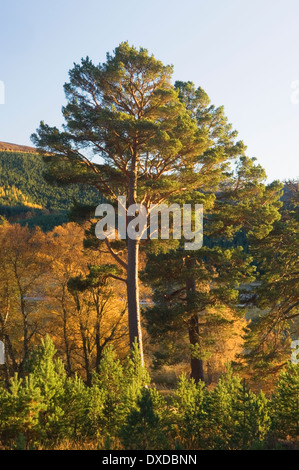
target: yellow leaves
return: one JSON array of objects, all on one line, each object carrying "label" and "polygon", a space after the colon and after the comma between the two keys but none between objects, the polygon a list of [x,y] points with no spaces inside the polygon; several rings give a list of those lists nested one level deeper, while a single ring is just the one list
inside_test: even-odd
[{"label": "yellow leaves", "polygon": [[68,289],[68,282],[72,277],[88,275],[90,265],[103,266],[113,262],[110,254],[88,251],[83,249],[84,228],[72,223],[54,228],[53,232],[43,233],[39,228],[32,232],[27,228],[17,224],[0,226],[0,241],[1,245],[0,260],[0,310],[1,322],[5,319],[5,331],[9,336],[16,362],[23,360],[23,347],[26,336],[30,338],[30,347],[39,340],[40,335],[50,333],[62,357],[69,355],[71,367],[75,370],[85,372],[82,357],[83,340],[82,331],[88,344],[91,366],[95,367],[96,347],[95,334],[99,334],[100,345],[105,343],[107,337],[121,353],[127,350],[126,296],[124,283],[108,280],[106,285],[93,287],[79,294],[80,309],[75,299]]},{"label": "yellow leaves", "polygon": [[[207,361],[207,367],[210,380],[214,382],[216,381],[224,370],[227,363],[235,361],[237,357],[242,351],[244,344],[243,338],[244,330],[247,324],[246,320],[242,318],[237,318],[234,311],[228,307],[223,307],[219,306],[217,307],[208,309],[205,316],[207,325],[203,327],[203,342],[209,338],[206,345],[206,349],[212,354],[211,359]],[[213,317],[215,317],[215,323],[213,326],[213,333],[211,334],[209,327],[209,322],[213,321]]]},{"label": "yellow leaves", "polygon": [[27,196],[23,194],[21,190],[20,190],[14,186],[0,186],[0,202],[5,204],[12,205],[18,204],[37,209],[42,209],[42,205],[36,204],[30,201]]}]

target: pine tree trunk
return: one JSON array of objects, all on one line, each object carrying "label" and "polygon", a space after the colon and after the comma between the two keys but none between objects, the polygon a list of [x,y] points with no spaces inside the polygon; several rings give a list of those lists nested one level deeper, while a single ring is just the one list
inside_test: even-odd
[{"label": "pine tree trunk", "polygon": [[71,376],[72,373],[71,360],[70,348],[68,340],[67,326],[68,320],[68,315],[63,302],[63,333],[64,341],[66,356],[66,366],[68,375]]},{"label": "pine tree trunk", "polygon": [[137,341],[140,349],[141,357],[143,364],[143,352],[142,335],[141,322],[139,298],[139,281],[138,276],[139,254],[139,244],[138,240],[132,240],[128,237],[128,258],[127,281],[128,314],[129,326],[129,335],[130,347],[132,347],[135,341]]},{"label": "pine tree trunk", "polygon": [[[142,364],[144,364],[143,352],[142,335],[140,310],[139,295],[139,277],[138,273],[139,269],[139,240],[134,240],[128,237],[127,247],[128,251],[127,284],[128,314],[130,348],[132,348],[133,344],[137,340],[139,347],[141,356]],[[129,185],[129,190],[128,199],[129,205],[135,204],[137,200],[137,153],[135,149],[132,161],[132,167]],[[128,216],[127,223],[129,224],[131,218]],[[135,144],[137,147],[137,139]]]},{"label": "pine tree trunk", "polygon": [[28,328],[29,330],[28,319],[28,315],[26,312],[25,305],[25,301],[22,294],[21,296],[21,312],[23,319],[23,363],[27,360],[29,352],[29,333]]},{"label": "pine tree trunk", "polygon": [[81,336],[83,351],[84,360],[85,366],[86,378],[86,382],[87,386],[91,386],[91,381],[92,377],[90,365],[90,349],[88,345],[88,340],[87,336],[86,325],[84,325],[84,321],[82,321],[81,314],[81,307],[79,298],[76,292],[73,295],[76,303],[76,307],[78,316],[80,332]]},{"label": "pine tree trunk", "polygon": [[[192,313],[190,317],[188,327],[190,345],[194,346],[199,345],[200,342],[199,333],[198,317],[196,313]],[[190,364],[191,366],[191,376],[197,384],[200,380],[204,381],[204,377],[203,362],[201,359],[195,358],[191,356]],[[189,279],[186,281],[187,301],[187,306],[188,310],[192,311],[193,307],[193,301],[191,295],[196,293],[196,284],[194,279]]]},{"label": "pine tree trunk", "polygon": [[101,344],[101,324],[102,314],[103,312],[101,307],[100,309],[100,295],[99,290],[95,293],[93,293],[93,297],[96,310],[95,336],[96,357],[95,368],[97,372],[99,372],[100,364],[102,356],[102,352],[103,348]]},{"label": "pine tree trunk", "polygon": [[15,353],[9,336],[7,333],[4,335],[5,351],[6,357],[5,364],[7,376],[6,377],[7,382],[7,387],[11,386],[10,385],[10,377],[11,377],[9,364],[8,361],[8,357],[9,357],[12,363],[12,369],[14,373],[18,371],[18,367],[17,362],[15,357]]},{"label": "pine tree trunk", "polygon": [[92,377],[90,365],[90,352],[88,346],[88,342],[86,337],[86,333],[83,326],[81,325],[80,324],[81,335],[83,348],[86,377],[86,382],[87,386],[91,386]]},{"label": "pine tree trunk", "polygon": [[[200,380],[204,382],[204,377],[203,362],[201,359],[195,358],[191,356],[191,376],[195,381],[197,384]],[[195,316],[192,316],[189,322],[189,339],[190,343],[193,347],[200,343],[199,342],[199,338],[198,319],[197,315],[193,315]]]},{"label": "pine tree trunk", "polygon": [[96,355],[96,362],[95,367],[97,372],[99,372],[100,364],[102,355],[102,351],[100,337],[101,339],[100,332],[100,323],[98,319],[96,324],[95,331],[95,337]]}]

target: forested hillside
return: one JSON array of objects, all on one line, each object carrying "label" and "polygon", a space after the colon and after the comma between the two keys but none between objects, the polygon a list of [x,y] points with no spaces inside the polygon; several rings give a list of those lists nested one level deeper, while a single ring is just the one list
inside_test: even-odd
[{"label": "forested hillside", "polygon": [[67,221],[67,212],[71,207],[75,201],[84,204],[92,204],[96,205],[100,202],[98,193],[91,188],[83,185],[73,185],[65,187],[53,186],[46,182],[43,175],[45,167],[42,158],[39,154],[35,153],[33,148],[19,146],[11,144],[0,143],[0,214],[10,220],[29,224],[29,226],[38,225],[45,229],[50,229],[59,224]]}]

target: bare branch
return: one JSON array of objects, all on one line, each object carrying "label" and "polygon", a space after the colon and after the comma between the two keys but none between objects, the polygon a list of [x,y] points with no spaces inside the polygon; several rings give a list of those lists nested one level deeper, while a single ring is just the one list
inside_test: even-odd
[{"label": "bare branch", "polygon": [[105,238],[105,242],[108,249],[110,253],[114,258],[123,268],[127,270],[128,266],[126,262],[120,258],[119,254],[113,250],[110,243],[108,238]]}]

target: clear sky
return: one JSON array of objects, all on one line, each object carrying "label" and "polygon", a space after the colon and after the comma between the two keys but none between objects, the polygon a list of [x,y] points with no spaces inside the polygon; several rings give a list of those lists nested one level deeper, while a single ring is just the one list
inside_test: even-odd
[{"label": "clear sky", "polygon": [[96,63],[105,61],[107,51],[112,52],[120,42],[127,41],[136,47],[145,47],[164,63],[174,65],[174,80],[189,80],[204,88],[215,105],[224,105],[227,116],[247,146],[249,156],[255,156],[266,170],[269,180],[294,178],[298,176],[299,146],[299,0],[71,0],[0,0],[0,84],[5,83],[5,104],[0,104],[0,141],[31,145],[30,136],[42,120],[51,125],[62,124],[61,107],[64,103],[63,83],[68,80],[68,70],[86,54]]}]

